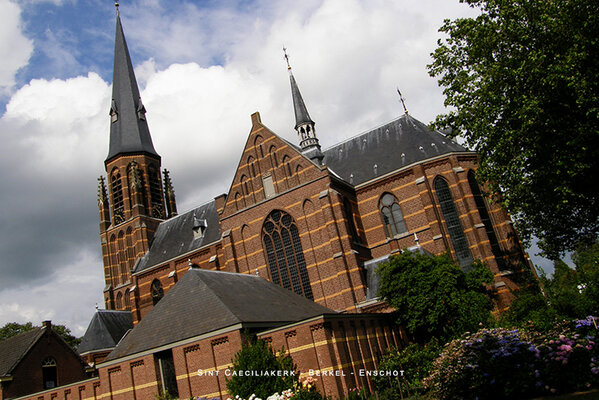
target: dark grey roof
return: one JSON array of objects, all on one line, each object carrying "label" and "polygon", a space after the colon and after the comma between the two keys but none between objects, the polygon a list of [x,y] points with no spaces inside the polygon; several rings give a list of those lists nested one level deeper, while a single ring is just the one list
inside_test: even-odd
[{"label": "dark grey roof", "polygon": [[117,346],[107,359],[112,360],[211,332],[241,323],[261,323],[270,328],[324,314],[334,313],[334,311],[313,302],[290,291],[254,275],[195,269],[191,269],[181,279],[164,297]]},{"label": "dark grey roof", "polygon": [[340,177],[351,184],[357,185],[408,165],[451,152],[463,152],[469,150],[454,142],[438,131],[432,131],[424,124],[405,113],[397,119],[379,127],[340,143],[324,151],[324,164]]},{"label": "dark grey roof", "polygon": [[301,124],[309,122],[314,123],[310,117],[302,97],[298,86],[293,75],[290,69],[290,79],[292,95],[293,102],[296,121],[295,130]]},{"label": "dark grey roof", "polygon": [[131,312],[127,311],[103,310],[97,310],[92,319],[79,345],[77,351],[81,354],[104,349],[113,349],[128,330],[132,329],[133,325]]},{"label": "dark grey roof", "polygon": [[[106,162],[119,154],[134,153],[145,153],[159,157],[154,148],[147,123],[145,119],[145,109],[141,101],[140,95],[130,57],[119,16],[117,14],[114,62],[111,111],[114,107],[118,117],[115,122],[111,122],[109,151]],[[142,114],[143,118],[138,117]]]},{"label": "dark grey roof", "polygon": [[9,375],[12,371],[44,333],[46,328],[37,327],[28,331],[7,339],[0,341],[0,377]]},{"label": "dark grey roof", "polygon": [[[220,226],[218,220],[215,201],[211,201],[192,210],[160,223],[155,233],[149,250],[142,258],[136,267],[135,272],[139,272],[213,242],[219,240],[221,236]],[[194,228],[198,223],[206,223],[206,228],[199,227]]]}]

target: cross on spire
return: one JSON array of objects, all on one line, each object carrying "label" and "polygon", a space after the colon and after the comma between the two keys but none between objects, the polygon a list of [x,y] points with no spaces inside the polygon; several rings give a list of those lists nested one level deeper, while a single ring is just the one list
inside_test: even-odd
[{"label": "cross on spire", "polygon": [[291,69],[289,61],[289,57],[286,51],[287,50],[286,47],[283,46],[284,56],[285,59],[287,64],[288,70],[292,70]]},{"label": "cross on spire", "polygon": [[405,104],[404,99],[399,89],[400,88],[396,88],[400,98],[400,100],[402,104],[404,111],[407,116],[408,112],[408,111]]}]

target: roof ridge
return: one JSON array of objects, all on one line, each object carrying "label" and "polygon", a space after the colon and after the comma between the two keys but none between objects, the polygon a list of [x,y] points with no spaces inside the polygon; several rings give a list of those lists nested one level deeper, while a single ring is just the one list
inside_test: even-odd
[{"label": "roof ridge", "polygon": [[[367,129],[355,135],[345,139],[335,144],[330,146],[323,150],[323,152],[325,152],[334,148],[340,145],[351,141],[359,137],[376,130],[383,127],[383,126],[388,125],[403,118],[406,118],[406,114],[404,114],[400,116],[389,121],[376,126],[373,128]],[[416,119],[408,115],[409,118],[414,119],[417,121]]]},{"label": "roof ridge", "polygon": [[178,214],[178,215],[172,217],[161,222],[160,224],[173,220],[174,220],[187,214],[201,207],[208,205],[215,202],[214,198],[198,205]]},{"label": "roof ridge", "polygon": [[212,273],[221,274],[227,274],[239,276],[256,278],[260,278],[262,277],[256,275],[243,273],[226,271],[214,270],[205,269],[201,268],[194,268],[196,269],[192,269],[192,271],[199,271]]},{"label": "roof ridge", "polygon": [[[210,285],[202,279],[201,273],[200,275],[199,273],[198,277],[202,282],[204,285],[210,292],[218,301],[225,309],[227,313],[234,317],[238,322],[243,322],[241,318],[236,314],[232,311],[230,305],[226,304],[218,294],[214,291]],[[212,271],[215,272],[217,271]],[[231,274],[233,273],[228,273]]]}]

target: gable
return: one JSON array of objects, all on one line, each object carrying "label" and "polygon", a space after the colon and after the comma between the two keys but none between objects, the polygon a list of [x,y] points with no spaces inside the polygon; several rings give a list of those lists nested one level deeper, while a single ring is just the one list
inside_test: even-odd
[{"label": "gable", "polygon": [[247,140],[227,196],[221,219],[266,200],[300,185],[304,182],[311,180],[321,172],[320,167],[316,166],[312,161],[303,155],[298,147],[281,138],[262,124],[258,113],[253,113],[252,118],[252,128]]}]

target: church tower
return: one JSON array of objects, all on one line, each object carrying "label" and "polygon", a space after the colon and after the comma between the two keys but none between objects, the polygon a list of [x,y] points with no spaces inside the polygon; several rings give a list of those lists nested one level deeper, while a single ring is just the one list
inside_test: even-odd
[{"label": "church tower", "polygon": [[132,282],[132,272],[138,259],[146,253],[153,235],[160,222],[177,214],[174,192],[168,171],[164,170],[164,181],[161,175],[161,158],[154,148],[146,119],[146,111],[142,102],[123,31],[117,4],[117,12],[112,97],[110,108],[110,138],[108,155],[105,161],[106,177],[99,177],[98,201],[100,217],[100,230],[106,286],[104,290],[105,308],[121,310],[130,309],[133,303]]},{"label": "church tower", "polygon": [[292,96],[296,122],[295,129],[298,135],[302,152],[306,156],[318,164],[321,164],[324,157],[315,131],[315,122],[311,119],[306,107],[291,69],[289,62],[289,58],[284,47],[285,57],[287,64],[290,79]]}]

